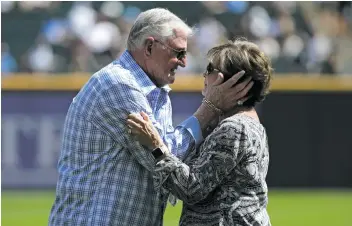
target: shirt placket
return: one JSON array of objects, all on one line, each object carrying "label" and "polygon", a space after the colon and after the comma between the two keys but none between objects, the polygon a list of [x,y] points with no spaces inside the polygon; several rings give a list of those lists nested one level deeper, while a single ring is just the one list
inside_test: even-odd
[{"label": "shirt placket", "polygon": [[[160,124],[162,126],[164,134],[160,134],[163,136],[165,135],[166,127],[168,126],[167,119],[164,117],[167,117],[164,112],[166,107],[167,101],[167,92],[164,91],[160,89],[154,89],[149,95],[151,99],[149,100],[155,118]],[[160,188],[159,192],[158,190],[161,210],[158,217],[160,219],[160,225],[164,224],[163,223],[163,214],[165,210],[167,202],[168,194],[169,194],[165,189],[161,188]]]}]

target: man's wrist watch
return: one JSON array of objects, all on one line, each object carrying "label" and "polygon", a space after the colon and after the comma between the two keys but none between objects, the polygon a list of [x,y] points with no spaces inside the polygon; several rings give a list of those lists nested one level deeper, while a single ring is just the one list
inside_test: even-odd
[{"label": "man's wrist watch", "polygon": [[165,151],[161,148],[159,147],[155,149],[152,151],[153,158],[154,157],[156,159],[157,159],[164,155]]}]

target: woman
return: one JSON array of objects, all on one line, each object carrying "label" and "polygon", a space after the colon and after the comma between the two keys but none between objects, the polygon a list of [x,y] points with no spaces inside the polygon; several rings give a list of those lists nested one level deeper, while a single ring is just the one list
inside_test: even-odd
[{"label": "woman", "polygon": [[[155,182],[161,185],[183,201],[183,209],[179,225],[266,225],[271,225],[266,208],[268,200],[267,194],[268,190],[265,180],[268,168],[269,158],[267,138],[265,130],[258,117],[254,107],[259,102],[263,101],[268,92],[272,71],[269,59],[259,49],[255,44],[242,39],[212,48],[207,54],[209,62],[205,74],[205,86],[202,92],[204,96],[207,91],[207,86],[212,85],[215,81],[219,72],[223,74],[225,81],[238,72],[244,70],[246,74],[241,80],[251,77],[254,84],[248,94],[248,99],[233,109],[220,115],[216,128],[209,134],[199,148],[191,153],[184,162],[175,157],[167,151],[157,159],[155,167],[154,178]],[[141,113],[143,119],[129,118],[128,124],[136,138],[143,144],[155,149],[167,149],[157,132],[153,127],[146,114]],[[207,106],[217,111],[215,103],[204,100]]]}]

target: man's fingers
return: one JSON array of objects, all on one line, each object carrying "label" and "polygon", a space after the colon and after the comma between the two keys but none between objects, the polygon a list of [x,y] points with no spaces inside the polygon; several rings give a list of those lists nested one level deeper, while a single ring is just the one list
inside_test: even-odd
[{"label": "man's fingers", "polygon": [[234,75],[224,83],[223,82],[223,87],[224,89],[228,89],[232,87],[233,85],[237,83],[237,81],[245,74],[245,70],[244,72],[243,70],[239,72]]}]

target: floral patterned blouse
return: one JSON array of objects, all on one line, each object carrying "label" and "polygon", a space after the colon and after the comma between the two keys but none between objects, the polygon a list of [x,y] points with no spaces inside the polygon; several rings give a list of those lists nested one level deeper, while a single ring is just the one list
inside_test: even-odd
[{"label": "floral patterned blouse", "polygon": [[156,186],[161,186],[183,201],[183,208],[179,225],[186,226],[212,226],[216,225],[223,226],[237,225],[270,226],[270,220],[266,208],[268,202],[266,178],[269,161],[268,144],[265,130],[260,122],[244,114],[237,114],[223,120],[205,140],[201,146],[187,157],[183,162],[171,154],[156,163],[154,175],[153,175]]}]

